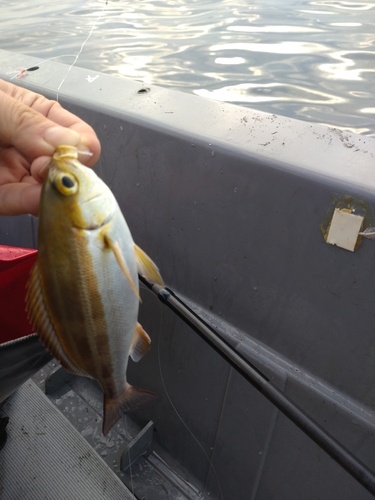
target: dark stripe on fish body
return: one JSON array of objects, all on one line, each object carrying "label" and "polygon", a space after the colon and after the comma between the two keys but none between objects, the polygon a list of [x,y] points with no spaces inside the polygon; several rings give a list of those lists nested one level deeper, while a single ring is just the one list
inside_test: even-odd
[{"label": "dark stripe on fish body", "polygon": [[[83,307],[83,298],[84,292],[80,283],[82,279],[81,273],[76,271],[80,253],[76,243],[64,234],[59,236],[59,240],[64,249],[63,253],[55,248],[51,238],[47,252],[40,255],[40,263],[43,270],[43,279],[46,292],[44,297],[48,297],[47,307],[63,350],[74,365],[83,371],[91,374],[93,367],[88,365],[92,357],[91,348],[85,333]],[[54,256],[58,254],[58,264]],[[86,359],[86,363],[82,363],[82,359]],[[53,272],[47,271],[54,268]]]},{"label": "dark stripe on fish body", "polygon": [[[88,241],[84,230],[74,230],[70,227],[59,228],[58,237],[54,238],[54,230],[56,226],[56,220],[48,221],[48,211],[45,211],[46,227],[51,231],[44,229],[44,233],[48,239],[48,247],[41,241],[39,246],[40,250],[39,254],[43,277],[49,304],[48,309],[54,324],[58,338],[66,355],[77,368],[100,381],[103,375],[103,365],[107,375],[107,370],[112,371],[112,366],[103,306],[99,292],[98,284],[93,267],[93,260],[88,247]],[[64,225],[64,221],[60,221],[60,225]]]},{"label": "dark stripe on fish body", "polygon": [[112,366],[105,314],[104,309],[99,291],[99,286],[96,275],[93,260],[88,245],[88,241],[85,232],[81,231],[77,237],[79,261],[82,265],[77,267],[81,272],[79,283],[84,315],[83,322],[84,335],[81,335],[82,340],[87,341],[91,354],[90,358],[83,360],[90,375],[100,380],[104,378],[104,375],[107,371],[112,372]]}]

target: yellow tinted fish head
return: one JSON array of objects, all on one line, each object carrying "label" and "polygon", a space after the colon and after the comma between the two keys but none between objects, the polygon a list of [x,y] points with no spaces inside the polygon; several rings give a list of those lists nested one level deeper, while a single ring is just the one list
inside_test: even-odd
[{"label": "yellow tinted fish head", "polygon": [[110,221],[116,209],[117,205],[113,195],[106,184],[89,168],[82,165],[78,160],[78,152],[75,147],[67,146],[61,146],[56,149],[50,164],[48,174],[44,182],[41,200],[41,214],[45,213],[52,217],[58,217],[61,223],[69,225],[79,229],[95,229]]}]

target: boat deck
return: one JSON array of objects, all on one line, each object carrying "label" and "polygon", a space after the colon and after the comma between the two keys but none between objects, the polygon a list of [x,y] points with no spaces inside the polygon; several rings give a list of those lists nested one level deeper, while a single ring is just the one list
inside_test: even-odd
[{"label": "boat deck", "polygon": [[[181,500],[194,500],[205,498],[187,479],[194,481],[189,474],[150,437],[142,442],[142,429],[128,416],[124,416],[105,438],[102,433],[102,391],[96,382],[83,377],[73,376],[60,367],[54,359],[7,399],[0,411],[0,415],[9,417],[7,432],[8,438],[0,454],[0,498],[5,500],[45,498],[59,500],[77,498],[81,500],[99,498],[129,500],[134,498],[160,500],[170,498]],[[140,441],[140,447],[133,446],[135,441]],[[149,426],[153,434],[153,425]]]},{"label": "boat deck", "polygon": [[33,500],[40,498],[59,500],[78,498],[82,500],[90,500],[98,498],[132,500],[134,496],[97,453],[89,447],[87,442],[80,432],[58,411],[54,405],[42,392],[34,381],[29,380],[7,400],[0,413],[9,417],[7,429],[7,441],[0,453],[0,497],[4,500],[12,500],[16,499]]}]

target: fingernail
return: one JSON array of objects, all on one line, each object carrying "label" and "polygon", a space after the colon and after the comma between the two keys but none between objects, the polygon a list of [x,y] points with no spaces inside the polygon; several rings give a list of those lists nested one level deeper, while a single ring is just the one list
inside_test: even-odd
[{"label": "fingernail", "polygon": [[79,143],[77,146],[78,154],[81,154],[87,156],[92,156],[93,154],[91,150],[85,145],[83,143]]},{"label": "fingernail", "polygon": [[58,126],[47,129],[43,137],[45,141],[53,147],[57,147],[63,145],[76,146],[80,141],[81,137],[78,133],[71,129]]},{"label": "fingernail", "polygon": [[40,169],[38,175],[41,179],[44,179],[48,170],[50,162],[50,160],[48,160]]}]

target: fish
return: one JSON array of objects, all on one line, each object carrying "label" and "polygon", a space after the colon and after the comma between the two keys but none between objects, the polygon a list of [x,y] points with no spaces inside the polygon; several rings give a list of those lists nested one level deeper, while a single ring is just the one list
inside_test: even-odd
[{"label": "fish", "polygon": [[77,148],[62,145],[55,149],[42,188],[39,216],[38,241],[38,256],[29,278],[26,296],[26,309],[30,321],[45,346],[69,372],[98,380],[104,392],[102,433],[106,435],[124,413],[135,409],[156,397],[153,392],[130,385],[126,377],[129,355],[136,363],[149,351],[151,339],[138,322],[138,311],[140,302],[138,272],[151,282],[164,285],[158,268],[148,255],[135,244],[127,224],[112,191],[93,171],[79,162]]}]

